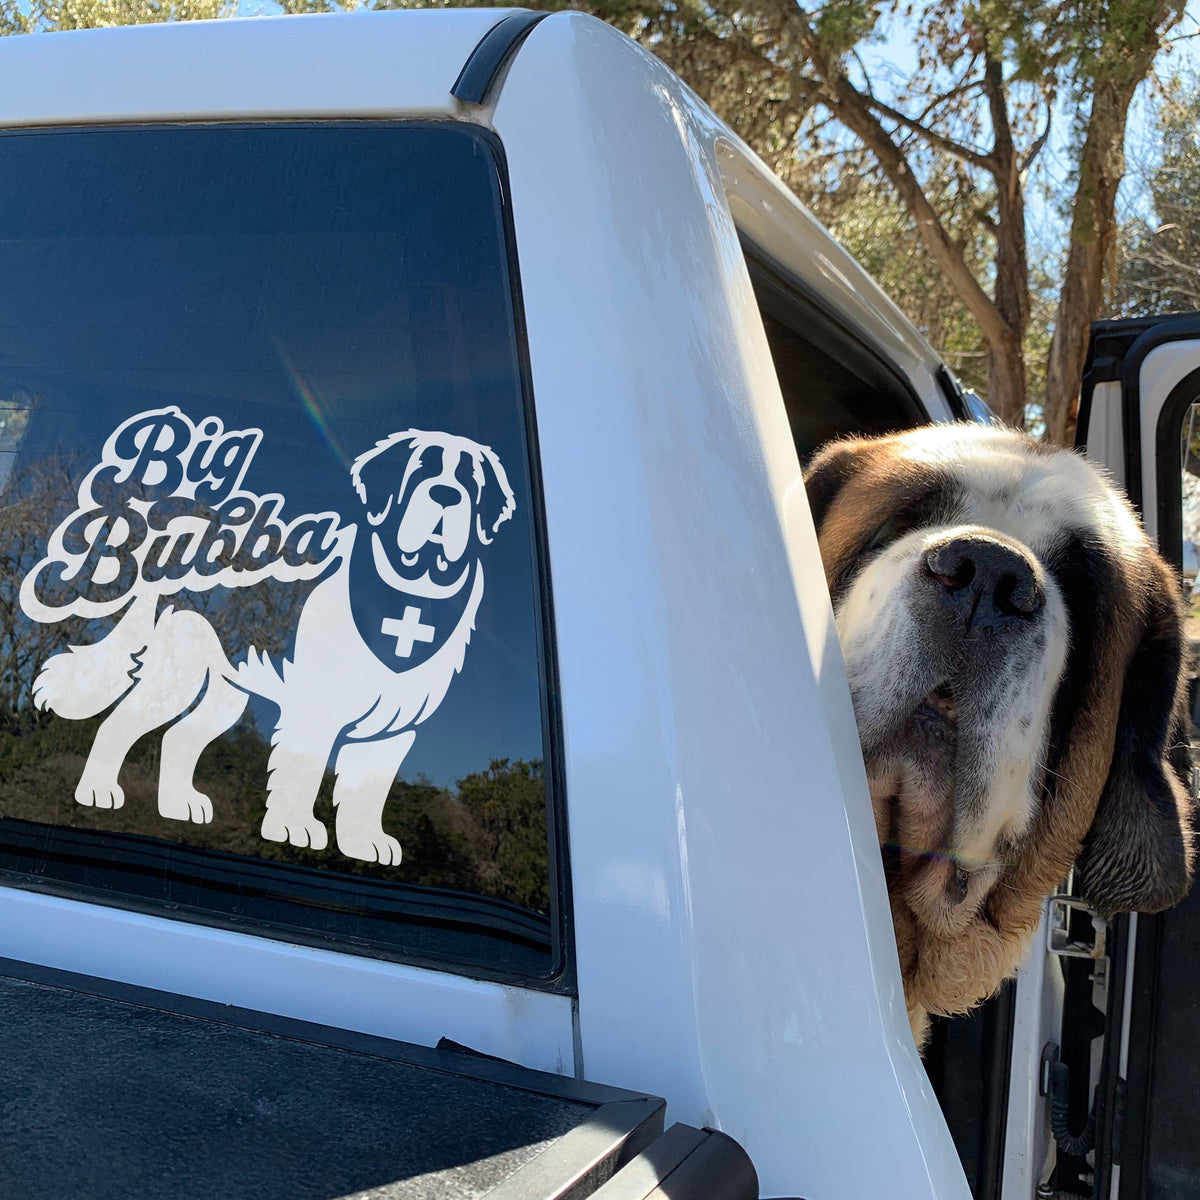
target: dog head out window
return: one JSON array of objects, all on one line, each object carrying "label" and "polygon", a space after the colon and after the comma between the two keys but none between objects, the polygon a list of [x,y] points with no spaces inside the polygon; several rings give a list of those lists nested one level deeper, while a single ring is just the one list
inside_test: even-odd
[{"label": "dog head out window", "polygon": [[535,981],[561,972],[558,901],[552,890],[551,744],[534,484],[498,151],[486,135],[459,125],[291,125],[20,132],[0,136],[0,418],[5,672],[0,754],[0,871],[47,888],[138,907],[169,901],[177,914],[422,961],[460,963]]}]

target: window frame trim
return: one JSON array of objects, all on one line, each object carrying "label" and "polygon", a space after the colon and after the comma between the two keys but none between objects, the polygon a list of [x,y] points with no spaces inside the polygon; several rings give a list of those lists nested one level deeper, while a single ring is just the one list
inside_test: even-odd
[{"label": "window frame trim", "polygon": [[[884,353],[866,340],[853,324],[820,298],[818,293],[743,230],[737,226],[738,239],[752,285],[757,275],[769,286],[786,308],[797,313],[834,339],[834,352],[825,351],[834,361],[869,384],[873,381],[862,373],[859,358],[867,370],[883,377],[892,397],[904,403],[904,416],[917,418],[899,428],[913,428],[933,420],[909,376]],[[949,390],[943,380],[938,379],[946,403],[950,405]],[[798,337],[804,337],[792,323],[776,317]],[[853,358],[852,362],[845,361],[848,352]],[[756,296],[756,308],[762,312]]]}]

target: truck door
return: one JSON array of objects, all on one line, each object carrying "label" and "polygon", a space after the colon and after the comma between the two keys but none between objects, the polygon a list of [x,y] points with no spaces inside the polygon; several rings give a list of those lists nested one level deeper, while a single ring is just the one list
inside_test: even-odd
[{"label": "truck door", "polygon": [[[1096,1147],[1089,1157],[1060,1153],[1056,1188],[1113,1200],[1156,1200],[1200,1193],[1200,1142],[1195,1137],[1190,1104],[1200,1088],[1200,1057],[1195,1052],[1200,1026],[1196,1021],[1200,960],[1194,949],[1200,936],[1200,895],[1194,890],[1180,907],[1158,915],[1128,914],[1118,917],[1107,931],[1107,970],[1067,971],[1063,1015],[1063,1050],[1075,1030],[1071,1070],[1077,1121],[1090,1092]],[[1196,653],[1200,646],[1200,593],[1196,588],[1196,546],[1200,541],[1200,313],[1181,316],[1102,322],[1094,326],[1084,378],[1077,444],[1090,457],[1106,464],[1125,488],[1164,557],[1178,569],[1186,607],[1192,681],[1193,743],[1196,747]]]}]

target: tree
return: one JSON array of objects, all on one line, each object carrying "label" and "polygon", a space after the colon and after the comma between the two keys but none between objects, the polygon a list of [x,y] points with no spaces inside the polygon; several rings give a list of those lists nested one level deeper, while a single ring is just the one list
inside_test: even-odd
[{"label": "tree", "polygon": [[[1073,434],[1074,406],[1091,321],[1100,314],[1104,268],[1115,241],[1115,193],[1123,170],[1122,151],[1129,105],[1184,6],[1159,0],[1116,0],[1109,4],[983,0],[967,5],[935,0],[914,14],[918,69],[886,99],[860,50],[878,30],[881,6],[864,0],[832,0],[809,11],[787,0],[764,0],[743,8],[721,0],[713,6],[677,9],[684,17],[665,20],[659,8],[641,14],[642,40],[708,45],[715,39],[736,47],[740,64],[751,55],[771,67],[778,107],[828,113],[868,151],[914,223],[926,250],[977,325],[986,347],[987,395],[994,409],[1010,423],[1024,424],[1028,396],[1025,357],[1036,295],[1026,233],[1026,193],[1030,170],[1049,139],[1051,118],[1061,92],[1081,108],[1071,139],[1070,233],[1047,358],[1043,411],[1047,438],[1062,442]],[[720,110],[730,97],[706,88],[694,56],[675,52],[673,62]],[[968,249],[977,243],[960,232],[967,219],[990,240],[991,254],[982,271]],[[937,190],[950,162],[956,167],[952,187]]]},{"label": "tree", "polygon": [[[801,199],[876,280],[953,369],[964,385],[981,393],[987,389],[986,349],[977,325],[922,242],[918,228],[887,182],[872,172],[862,150],[838,152],[828,180],[808,176],[792,184]],[[986,273],[989,249],[983,229],[974,221],[954,219],[952,223],[954,239],[975,271]],[[949,176],[932,182],[932,190],[941,197],[953,184]]]},{"label": "tree", "polygon": [[[828,0],[817,8],[786,0],[592,0],[580,5],[541,0],[540,8],[585,7],[654,49],[794,187],[809,173],[820,134],[834,124],[833,142],[866,150],[952,292],[980,330],[985,353],[988,400],[1006,421],[1023,425],[1029,396],[1026,362],[1038,290],[1026,234],[1027,188],[1031,170],[1050,138],[1052,115],[1062,98],[1078,111],[1064,151],[1070,162],[1069,233],[1046,360],[1043,417],[1048,439],[1069,440],[1090,322],[1100,314],[1104,273],[1115,243],[1115,194],[1124,169],[1123,146],[1130,101],[1183,12],[1183,0],[1115,0],[1103,5],[1078,0],[933,0],[919,5],[860,0]],[[885,10],[911,28],[917,52],[916,69],[897,87],[864,60],[864,49],[881,39]],[[336,0],[283,0],[288,10],[338,8]],[[989,246],[984,262],[977,257],[980,236]],[[379,4],[405,6],[409,0],[379,0]]]},{"label": "tree", "polygon": [[[987,353],[987,395],[994,409],[1009,423],[1024,424],[1028,396],[1026,358],[1038,294],[1026,234],[1026,195],[1030,171],[1049,139],[1051,118],[1061,93],[1081,109],[1068,146],[1074,187],[1069,206],[1069,237],[1047,355],[1043,415],[1047,438],[1064,443],[1073,435],[1074,409],[1090,324],[1101,312],[1104,272],[1115,238],[1115,195],[1123,170],[1122,152],[1129,104],[1182,11],[1182,4],[1145,0],[1119,0],[1106,6],[1071,2],[1035,3],[991,0],[965,5],[936,0],[916,13],[917,69],[903,86],[884,99],[859,50],[878,29],[880,6],[860,0],[832,0],[811,13],[784,0],[768,0],[751,11],[768,13],[769,23],[755,27],[736,14],[722,36],[748,41],[766,58],[787,70],[792,95],[831,115],[869,151],[914,223],[931,258],[979,327]],[[961,235],[968,220],[991,241],[991,254],[982,272],[968,251],[974,241]],[[933,186],[947,176],[947,162],[957,168],[950,188]],[[776,46],[768,43],[770,21],[775,22]]]},{"label": "tree", "polygon": [[1090,323],[1100,314],[1105,266],[1114,250],[1116,232],[1115,197],[1125,169],[1123,150],[1129,109],[1136,88],[1148,75],[1167,32],[1182,18],[1182,5],[1144,0],[1132,0],[1103,8],[1101,37],[1084,45],[1079,56],[1078,78],[1091,84],[1092,99],[1078,161],[1078,172],[1066,265],[1050,350],[1045,411],[1048,434],[1064,441],[1073,431],[1078,382],[1085,358]]},{"label": "tree", "polygon": [[0,0],[0,34],[55,30],[64,30],[223,17],[236,15],[236,0],[34,0],[26,5],[14,0]]},{"label": "tree", "polygon": [[[1030,173],[1050,138],[1052,117],[1060,103],[1076,111],[1065,144],[1069,193],[1063,197],[1069,229],[1045,362],[1042,414],[1048,439],[1069,441],[1090,323],[1101,313],[1106,265],[1112,260],[1116,233],[1115,200],[1124,167],[1123,148],[1130,102],[1183,13],[1185,0],[969,0],[831,0],[805,7],[795,0],[533,0],[542,8],[584,7],[643,42],[683,76],[789,183],[802,193],[826,175],[831,151],[866,154],[924,252],[917,264],[935,268],[945,288],[978,329],[983,358],[989,403],[1006,421],[1024,424],[1030,397],[1028,359],[1044,342],[1036,317],[1045,295],[1025,233]],[[0,0],[0,30],[62,28],[219,15],[230,12],[230,0],[31,0]],[[895,18],[913,37],[917,63],[899,84],[863,57]],[[281,0],[285,11],[322,11],[359,5],[359,0]],[[876,205],[884,229],[894,230],[897,209]],[[373,0],[376,7],[408,7],[414,0]],[[950,345],[964,344],[962,324],[956,320]],[[847,212],[839,233],[853,224]]]},{"label": "tree", "polygon": [[1165,83],[1154,123],[1158,150],[1152,161],[1138,164],[1140,210],[1124,222],[1120,230],[1114,308],[1118,315],[1135,316],[1200,309],[1200,146],[1197,142],[1197,130],[1200,126],[1200,76],[1180,74]]}]

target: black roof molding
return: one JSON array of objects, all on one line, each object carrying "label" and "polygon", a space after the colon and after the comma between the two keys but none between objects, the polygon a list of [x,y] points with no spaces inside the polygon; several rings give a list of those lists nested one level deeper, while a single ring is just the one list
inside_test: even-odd
[{"label": "black roof molding", "polygon": [[546,17],[548,13],[523,10],[510,13],[489,30],[469,56],[450,93],[461,102],[483,104],[507,66],[535,25]]}]

